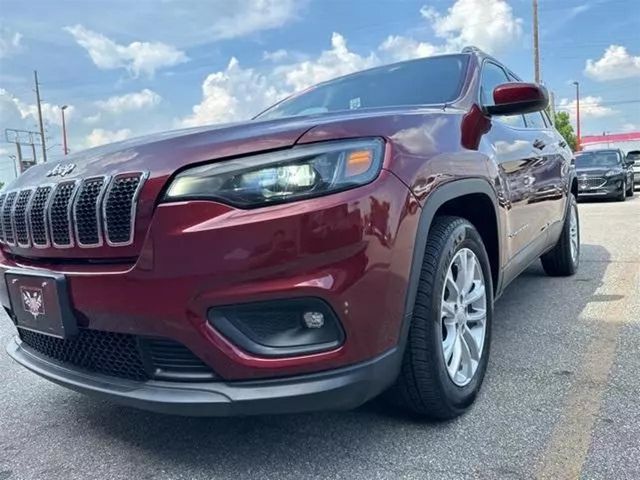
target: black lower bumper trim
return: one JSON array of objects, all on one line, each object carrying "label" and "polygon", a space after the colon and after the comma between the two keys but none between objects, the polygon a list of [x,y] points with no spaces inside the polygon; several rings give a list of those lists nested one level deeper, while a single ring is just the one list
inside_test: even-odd
[{"label": "black lower bumper trim", "polygon": [[401,361],[400,349],[395,348],[369,361],[343,368],[319,373],[283,378],[251,381],[179,383],[153,380],[144,382],[121,379],[74,369],[42,357],[21,342],[18,338],[13,338],[7,346],[7,352],[15,361],[39,375],[62,386],[84,393],[101,397],[120,404],[161,413],[194,416],[225,416],[292,413],[320,410],[338,410],[355,408],[376,396],[392,384],[399,372]]}]

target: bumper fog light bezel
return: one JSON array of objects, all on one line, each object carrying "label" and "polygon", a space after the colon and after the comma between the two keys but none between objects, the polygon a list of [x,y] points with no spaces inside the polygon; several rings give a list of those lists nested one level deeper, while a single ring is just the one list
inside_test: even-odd
[{"label": "bumper fog light bezel", "polygon": [[[207,313],[208,324],[235,345],[248,352],[263,357],[288,357],[319,353],[339,348],[345,341],[345,332],[335,312],[327,302],[317,297],[300,297],[288,299],[275,300],[211,307]],[[272,326],[273,332],[264,333],[264,326],[257,323],[266,319],[271,312],[275,315],[289,315],[281,330]],[[317,329],[306,326],[303,316],[306,312],[317,312],[323,315],[323,325]]]}]

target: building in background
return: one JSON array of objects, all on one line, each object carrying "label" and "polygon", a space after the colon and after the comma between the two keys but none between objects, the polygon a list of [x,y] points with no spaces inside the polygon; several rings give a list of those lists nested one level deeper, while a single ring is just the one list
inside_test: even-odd
[{"label": "building in background", "polygon": [[620,148],[624,153],[634,150],[640,150],[640,131],[636,132],[613,134],[608,134],[592,136],[583,136],[581,139],[581,145],[583,150],[592,150],[608,148]]}]

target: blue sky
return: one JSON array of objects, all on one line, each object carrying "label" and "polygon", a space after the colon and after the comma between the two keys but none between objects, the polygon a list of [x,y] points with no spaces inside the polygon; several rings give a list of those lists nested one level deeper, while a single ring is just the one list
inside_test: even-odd
[{"label": "blue sky", "polygon": [[[455,50],[472,43],[496,55],[525,79],[532,79],[531,0],[245,0],[31,1],[0,0],[0,128],[36,129],[33,69],[39,70],[50,155],[53,159],[61,154],[60,104],[70,105],[67,111],[71,151],[155,131],[248,118],[288,93],[322,80],[382,63]],[[640,2],[629,0],[539,0],[542,79],[554,93],[558,108],[574,112],[574,79],[581,83],[583,134],[640,130]],[[13,145],[0,142],[0,181],[13,177]]]}]

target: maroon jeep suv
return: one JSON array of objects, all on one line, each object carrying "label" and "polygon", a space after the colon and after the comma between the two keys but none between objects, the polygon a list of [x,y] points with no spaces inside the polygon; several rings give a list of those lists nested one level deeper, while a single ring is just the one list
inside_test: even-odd
[{"label": "maroon jeep suv", "polygon": [[538,257],[549,275],[572,275],[578,267],[580,246],[572,154],[544,111],[549,101],[544,87],[522,81],[497,61],[473,47],[462,52],[379,67],[329,81],[288,98],[247,122],[165,133],[79,152],[59,163],[35,165],[0,193],[1,282],[0,299],[18,332],[6,347],[10,356],[26,368],[60,385],[127,405],[161,412],[191,415],[244,415],[355,407],[382,393],[408,410],[435,419],[455,418],[473,403],[487,369],[494,301],[517,275]]}]

